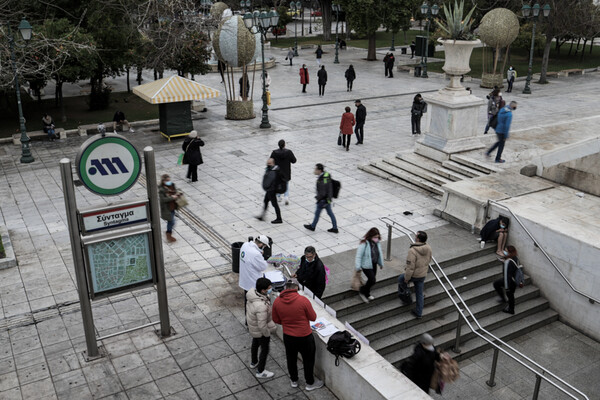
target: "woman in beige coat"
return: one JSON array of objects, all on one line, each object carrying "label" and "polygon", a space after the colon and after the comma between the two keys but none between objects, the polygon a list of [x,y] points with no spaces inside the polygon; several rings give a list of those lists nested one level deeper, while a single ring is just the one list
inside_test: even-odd
[{"label": "woman in beige coat", "polygon": [[[248,291],[246,295],[247,301],[246,319],[250,334],[253,338],[251,348],[251,359],[250,368],[257,368],[257,373],[254,375],[258,378],[270,378],[275,374],[265,369],[266,361],[269,351],[270,335],[276,331],[276,326],[272,319],[272,306],[269,295],[272,291],[271,280],[262,277],[257,279],[256,284],[256,289]],[[262,349],[258,358],[258,348]]]}]

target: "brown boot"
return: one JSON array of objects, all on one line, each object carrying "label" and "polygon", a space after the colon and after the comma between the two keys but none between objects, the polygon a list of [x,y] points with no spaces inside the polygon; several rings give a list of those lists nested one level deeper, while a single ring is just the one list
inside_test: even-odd
[{"label": "brown boot", "polygon": [[170,244],[171,243],[176,241],[176,237],[175,239],[170,232],[167,232],[166,235],[167,240]]}]

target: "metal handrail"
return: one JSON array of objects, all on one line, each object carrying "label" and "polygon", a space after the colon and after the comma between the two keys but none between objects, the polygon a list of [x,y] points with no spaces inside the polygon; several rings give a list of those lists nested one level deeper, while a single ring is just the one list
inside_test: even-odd
[{"label": "metal handrail", "polygon": [[[547,374],[583,397],[583,399],[590,400],[585,394],[539,364],[503,341],[488,331],[480,325],[477,319],[460,295],[435,258],[431,257],[433,262],[459,300],[461,306],[457,303],[434,269],[430,269],[454,305],[459,315],[457,323],[457,338],[456,343],[459,343],[460,336],[461,316],[473,333],[490,344],[494,349],[494,359],[490,379],[487,383],[490,386],[495,387],[494,378],[498,356],[498,352],[501,351],[508,356],[535,374],[536,380],[533,396],[533,400],[537,400],[540,386],[541,378],[573,399],[580,399],[553,381],[547,378]],[[416,232],[387,217],[383,217],[379,219],[385,223],[388,228],[388,252],[391,248],[389,242],[391,238],[391,231],[393,227],[398,230],[408,237],[413,244],[415,240],[410,236],[410,232],[416,236]],[[466,310],[473,321],[481,331],[490,336],[494,340],[491,340],[480,333],[471,323],[463,311]],[[504,346],[541,370],[541,372],[537,371],[532,367],[499,345]]]},{"label": "metal handrail", "polygon": [[[573,291],[582,296],[587,298],[591,304],[600,303],[600,299],[595,298],[591,295],[589,295],[577,289],[573,285],[551,258],[544,249],[528,230],[520,219],[508,207],[493,200],[488,200],[488,204],[493,204],[509,212],[512,217],[518,222],[521,227],[526,233],[534,243],[535,246],[541,250],[541,251],[551,264]],[[489,206],[487,208],[489,211]]]}]

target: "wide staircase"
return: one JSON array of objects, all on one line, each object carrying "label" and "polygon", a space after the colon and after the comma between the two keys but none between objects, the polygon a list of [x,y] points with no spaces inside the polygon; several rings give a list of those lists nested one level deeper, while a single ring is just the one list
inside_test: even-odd
[{"label": "wide staircase", "polygon": [[[336,310],[338,320],[347,321],[370,341],[370,345],[397,368],[410,355],[421,334],[427,332],[434,337],[437,346],[449,351],[456,360],[468,358],[489,348],[489,344],[474,334],[463,321],[460,337],[460,354],[450,352],[456,343],[458,314],[456,307],[433,275],[429,273],[425,283],[425,305],[422,319],[418,320],[409,312],[415,305],[403,306],[397,295],[397,277],[390,277],[377,282],[371,293],[376,299],[365,305],[355,291],[341,289],[324,297],[324,302]],[[525,286],[517,289],[515,294],[516,304],[514,316],[501,311],[506,305],[498,302],[498,297],[491,283],[501,277],[501,269],[493,248],[488,246],[483,249],[450,256],[445,259],[436,259],[483,328],[505,341],[512,339],[557,320],[559,315],[550,308],[547,300],[540,296],[540,290],[532,284],[529,275],[525,277]]]},{"label": "wide staircase", "polygon": [[422,190],[441,196],[444,192],[442,186],[447,183],[482,176],[501,171],[492,165],[468,156],[459,154],[452,154],[448,160],[438,160],[428,157],[424,152],[420,155],[420,147],[416,147],[415,152],[398,153],[394,157],[371,160],[368,164],[357,166],[361,170],[413,189]]}]

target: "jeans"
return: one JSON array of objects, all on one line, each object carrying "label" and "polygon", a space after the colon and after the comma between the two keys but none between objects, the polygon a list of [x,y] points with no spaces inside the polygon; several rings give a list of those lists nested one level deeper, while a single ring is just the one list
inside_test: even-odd
[{"label": "jeans", "polygon": [[320,96],[324,95],[325,89],[325,85],[323,84],[324,85],[319,84],[319,94]]},{"label": "jeans", "polygon": [[342,134],[342,144],[347,150],[350,146],[351,142],[351,134]]},{"label": "jeans", "polygon": [[411,114],[412,133],[415,134],[420,134],[421,132],[420,122],[422,116],[420,115]]},{"label": "jeans", "polygon": [[266,191],[265,194],[264,201],[264,205],[263,216],[266,211],[268,206],[268,204],[270,201],[276,213],[276,217],[279,221],[281,218],[281,214],[279,206],[277,200],[275,191]]},{"label": "jeans", "polygon": [[[415,289],[416,304],[415,311],[418,316],[422,316],[424,305],[424,285],[425,277],[419,278],[414,278],[414,277],[409,280],[409,282],[413,282]],[[397,280],[401,281],[405,279],[405,274],[401,274]]]},{"label": "jeans", "polygon": [[372,269],[368,269],[362,268],[363,273],[364,273],[367,278],[367,282],[360,288],[359,292],[368,298],[370,295],[371,288],[376,282],[377,265],[376,267],[375,265]]},{"label": "jeans", "polygon": [[493,150],[497,148],[497,153],[495,159],[497,162],[501,160],[501,156],[503,151],[506,139],[505,138],[505,134],[501,133],[496,133],[498,141],[485,153],[489,156]]},{"label": "jeans", "polygon": [[168,222],[167,220],[167,228],[166,232],[169,233],[171,233],[173,228],[175,224],[175,211],[171,211],[171,218]]},{"label": "jeans", "polygon": [[[262,373],[265,368],[267,358],[269,351],[270,337],[263,336],[260,338],[253,338],[251,348],[251,364],[256,364],[258,360],[257,372]],[[260,356],[258,356],[258,350],[259,346],[261,349]]]},{"label": "jeans", "polygon": [[514,77],[511,77],[513,78],[507,80],[508,85],[507,92],[511,92],[512,90],[513,85],[514,81]]},{"label": "jeans", "polygon": [[363,143],[364,135],[364,122],[358,122],[357,120],[355,127],[355,133],[357,141],[357,143]]},{"label": "jeans", "polygon": [[325,209],[331,220],[332,221],[333,229],[337,229],[337,223],[335,217],[332,210],[331,203],[328,203],[327,200],[322,200],[318,202],[317,201],[314,219],[311,225],[313,229],[316,228],[322,210]]},{"label": "jeans", "polygon": [[511,289],[509,284],[509,290],[504,289],[504,278],[497,279],[499,280],[494,281],[493,285],[497,293],[502,299],[506,301],[504,294],[505,292],[508,299],[508,308],[510,312],[514,312],[515,304],[515,299],[514,295],[516,286]]},{"label": "jeans", "polygon": [[[287,181],[286,184],[286,190],[284,194],[284,198],[288,198],[289,196],[289,191],[290,181]],[[281,194],[278,193],[277,196],[278,200],[280,198]]]},{"label": "jeans", "polygon": [[191,179],[192,182],[197,182],[198,178],[197,175],[198,165],[196,164],[190,164],[192,163],[188,164],[188,171],[186,175],[186,178]]},{"label": "jeans", "polygon": [[292,381],[297,383],[298,379],[297,356],[299,352],[302,356],[304,371],[304,375],[307,386],[314,384],[314,374],[313,376],[316,348],[314,338],[312,334],[304,337],[296,337],[284,334],[284,344],[286,352],[286,357],[288,372]]}]

